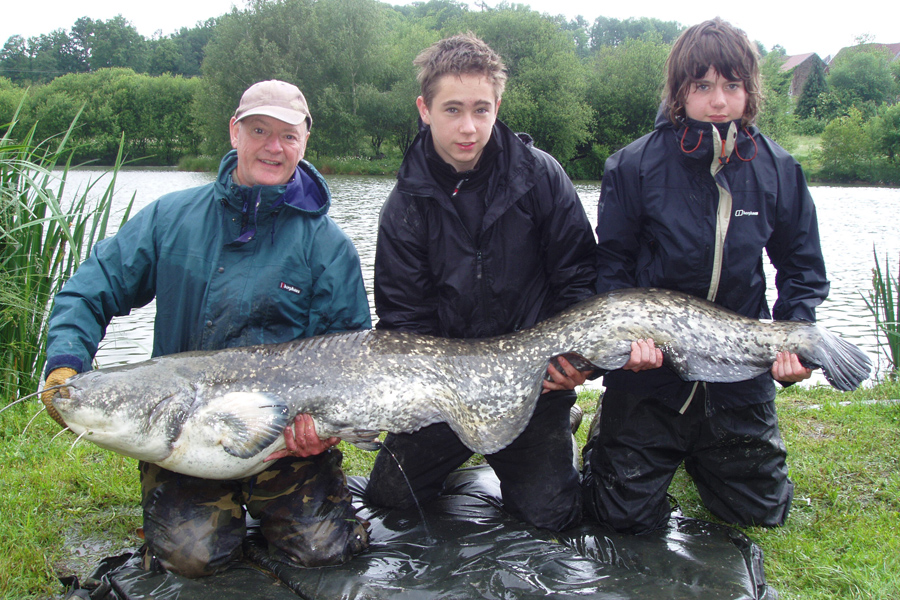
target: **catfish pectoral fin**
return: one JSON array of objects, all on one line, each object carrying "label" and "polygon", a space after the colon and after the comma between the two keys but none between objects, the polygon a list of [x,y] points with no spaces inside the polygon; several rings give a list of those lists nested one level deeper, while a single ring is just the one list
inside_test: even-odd
[{"label": "catfish pectoral fin", "polygon": [[248,458],[253,457],[272,444],[281,436],[293,417],[290,413],[288,406],[278,398],[269,394],[249,392],[233,392],[224,395],[210,403],[204,410],[204,419],[219,438],[219,442],[227,453],[238,458]]},{"label": "catfish pectoral fin", "polygon": [[336,436],[349,443],[365,451],[374,451],[381,448],[381,442],[378,441],[379,431],[347,429],[336,433]]},{"label": "catfish pectoral fin", "polygon": [[360,440],[352,441],[351,443],[358,448],[365,451],[377,451],[381,449],[384,444],[376,439],[371,440]]},{"label": "catfish pectoral fin", "polygon": [[[595,364],[579,353],[575,352],[568,352],[552,357],[549,362],[561,373],[565,373],[558,360],[559,357],[564,357],[577,371],[588,371],[593,370],[596,377],[605,374],[609,371]],[[543,376],[548,381],[552,379],[548,373]]]}]

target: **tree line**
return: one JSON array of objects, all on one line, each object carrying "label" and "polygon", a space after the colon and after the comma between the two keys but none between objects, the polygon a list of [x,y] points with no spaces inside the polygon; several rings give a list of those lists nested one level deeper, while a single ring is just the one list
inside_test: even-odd
[{"label": "tree line", "polygon": [[[594,22],[539,13],[522,4],[502,4],[495,9],[473,10],[455,0],[433,0],[395,7],[375,0],[251,0],[246,7],[164,37],[144,38],[121,16],[106,22],[80,18],[68,33],[61,30],[26,40],[13,35],[0,52],[0,124],[19,119],[18,127],[34,127],[40,138],[58,134],[84,106],[74,135],[84,156],[110,161],[124,131],[127,155],[171,164],[183,155],[221,155],[229,146],[226,124],[244,89],[257,80],[276,78],[296,83],[306,94],[314,119],[311,156],[400,157],[418,130],[414,100],[418,92],[412,60],[419,51],[444,36],[471,29],[504,57],[510,77],[499,116],[515,130],[531,133],[537,145],[554,155],[574,178],[598,178],[609,154],[652,129],[659,103],[665,57],[684,26],[649,18],[618,20],[599,16]],[[848,168],[847,153],[831,156],[829,144],[811,158],[817,170],[835,179],[873,179],[900,182],[898,135],[900,63],[869,44],[864,44],[826,72],[812,74],[797,99],[788,95],[789,75],[780,71],[784,50],[762,48],[766,102],[759,121],[763,131],[787,147],[798,134],[856,143],[861,166]]]}]

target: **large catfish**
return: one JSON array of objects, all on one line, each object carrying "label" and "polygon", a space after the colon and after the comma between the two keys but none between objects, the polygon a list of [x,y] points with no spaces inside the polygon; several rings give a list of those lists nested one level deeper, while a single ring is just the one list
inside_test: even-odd
[{"label": "large catfish", "polygon": [[754,321],[688,295],[659,289],[634,289],[611,292],[588,299],[525,331],[484,339],[449,339],[388,330],[371,330],[325,335],[286,343],[163,356],[132,365],[90,371],[73,377],[66,383],[69,399],[58,395],[52,404],[72,431],[102,447],[185,474],[211,479],[234,479],[258,473],[265,468],[263,458],[284,447],[283,430],[298,412],[311,414],[320,437],[336,436],[370,449],[380,431],[411,432],[435,422],[446,422],[470,450],[487,455],[505,447],[523,431],[533,412],[549,360],[561,355],[604,372],[624,366],[633,340],[651,337],[663,351],[666,365],[684,379],[734,383],[769,371],[778,351],[796,352],[805,366],[822,369],[827,380],[839,390],[852,390],[868,377],[871,364],[865,353],[815,323]]}]

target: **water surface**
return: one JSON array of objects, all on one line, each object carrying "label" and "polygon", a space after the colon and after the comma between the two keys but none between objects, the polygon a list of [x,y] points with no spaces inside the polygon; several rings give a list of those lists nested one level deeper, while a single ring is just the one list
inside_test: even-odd
[{"label": "water surface", "polygon": [[[829,297],[816,311],[819,322],[866,350],[873,358],[879,356],[882,371],[887,364],[878,348],[873,319],[863,298],[869,296],[874,263],[873,248],[877,251],[883,270],[887,259],[892,273],[896,275],[900,266],[900,242],[895,211],[900,207],[900,189],[890,188],[814,186],[811,190],[817,207],[821,237],[831,290]],[[328,176],[333,196],[331,215],[354,241],[360,255],[366,288],[372,308],[372,280],[378,213],[395,180],[390,177]],[[110,366],[140,361],[148,358],[152,347],[152,322],[155,309],[153,303],[114,320],[96,358],[98,366]],[[207,183],[214,179],[213,174],[179,172],[174,169],[124,169],[117,177],[117,206],[124,207],[134,194],[136,211],[163,194]],[[596,223],[596,210],[600,187],[600,182],[577,182],[576,186],[592,226]],[[83,187],[89,178],[108,177],[98,170],[81,170],[70,174],[69,189]],[[770,306],[775,301],[774,271],[765,258],[768,268]],[[810,383],[825,383],[817,372]]]}]

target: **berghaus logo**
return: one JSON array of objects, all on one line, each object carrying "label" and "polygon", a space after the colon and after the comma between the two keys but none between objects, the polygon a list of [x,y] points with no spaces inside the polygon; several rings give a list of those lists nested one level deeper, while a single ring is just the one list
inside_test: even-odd
[{"label": "berghaus logo", "polygon": [[279,286],[281,289],[298,295],[301,293],[301,289],[297,287],[284,282],[281,282]]}]

